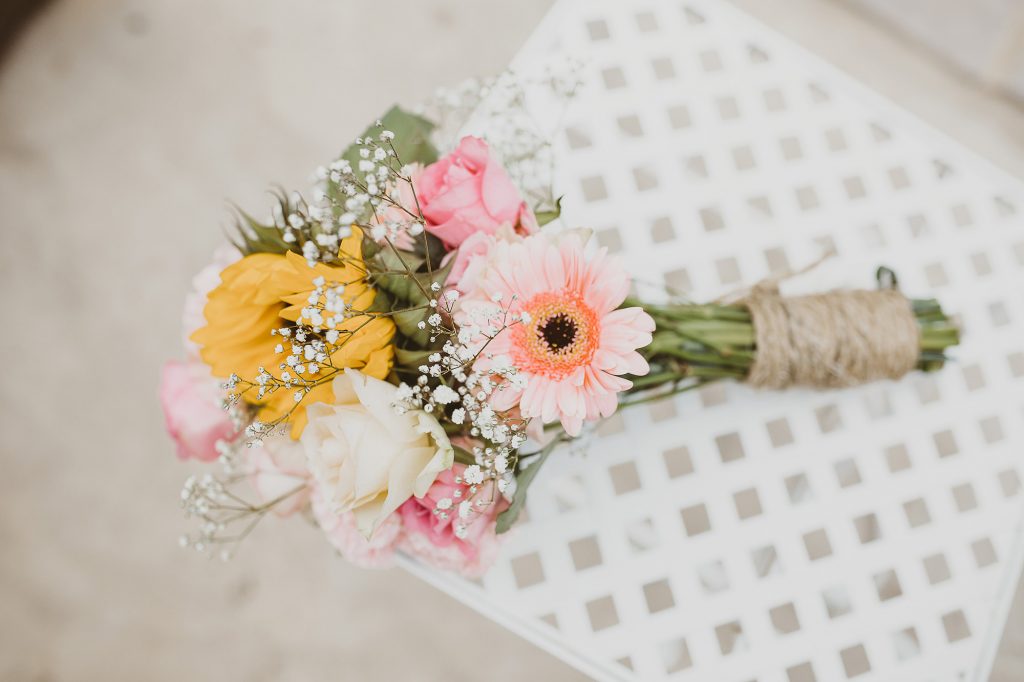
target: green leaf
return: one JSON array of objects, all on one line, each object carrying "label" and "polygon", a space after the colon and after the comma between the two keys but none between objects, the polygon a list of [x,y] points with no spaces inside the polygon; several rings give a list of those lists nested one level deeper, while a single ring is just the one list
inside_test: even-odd
[{"label": "green leaf", "polygon": [[453,444],[453,448],[455,456],[455,461],[467,465],[472,465],[476,463],[475,457],[468,451],[463,448]]},{"label": "green leaf", "polygon": [[403,369],[410,368],[417,371],[418,367],[426,362],[429,355],[435,351],[426,348],[422,350],[395,348],[395,364]]},{"label": "green leaf", "polygon": [[283,254],[294,248],[283,240],[281,231],[275,225],[265,225],[256,220],[250,215],[237,206],[233,206],[238,218],[236,222],[236,231],[241,243],[234,242],[245,255],[256,253],[268,253]]},{"label": "green leaf", "polygon": [[496,521],[496,532],[500,534],[508,531],[518,518],[525,504],[529,487],[549,455],[553,452],[558,444],[562,442],[562,437],[556,437],[541,450],[541,451],[531,458],[531,463],[516,476],[516,488],[513,499],[508,509],[499,514]]},{"label": "green leaf", "polygon": [[561,213],[562,195],[556,200],[554,209],[535,211],[535,215],[538,225],[542,227],[560,217]]},{"label": "green leaf", "polygon": [[[437,161],[438,153],[430,140],[430,133],[436,127],[434,123],[425,118],[406,111],[395,105],[380,118],[381,126],[372,123],[360,137],[377,137],[382,130],[389,130],[396,135],[392,143],[402,165],[417,162],[425,165]],[[358,167],[360,145],[353,143],[342,152],[339,158],[347,160],[354,168]],[[327,185],[327,193],[333,199],[340,199],[342,193],[338,185],[328,180]]]},{"label": "green leaf", "polygon": [[426,305],[428,300],[417,285],[417,280],[409,271],[415,272],[423,265],[423,259],[411,253],[403,252],[400,256],[391,246],[385,245],[374,257],[370,267],[373,277],[373,284],[378,288],[389,292],[398,300],[415,305]]},{"label": "green leaf", "polygon": [[426,327],[422,329],[419,328],[419,323],[425,319],[429,311],[425,310],[403,310],[394,312],[390,317],[395,323],[400,333],[416,348],[426,348],[430,342],[430,330]]}]

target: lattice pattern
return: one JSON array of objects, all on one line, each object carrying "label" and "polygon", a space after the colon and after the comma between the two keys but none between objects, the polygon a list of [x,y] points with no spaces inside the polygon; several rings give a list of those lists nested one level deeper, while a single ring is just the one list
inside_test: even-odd
[{"label": "lattice pattern", "polygon": [[877,264],[892,266],[909,295],[934,293],[951,311],[961,311],[965,333],[958,361],[940,374],[839,392],[758,393],[737,385],[722,385],[621,414],[604,425],[585,456],[556,456],[531,491],[528,516],[481,587],[412,567],[427,578],[602,679],[824,682],[835,680],[954,680],[985,674],[985,648],[999,632],[1000,610],[1019,571],[1013,533],[1021,517],[1021,409],[1024,404],[1024,247],[1021,188],[728,7],[712,0],[641,2],[561,2],[516,63],[525,70],[561,52],[582,54],[592,67],[590,88],[572,110],[558,157],[566,216],[596,229],[597,238],[641,277],[707,299],[834,250],[837,257],[795,286],[869,285]]}]

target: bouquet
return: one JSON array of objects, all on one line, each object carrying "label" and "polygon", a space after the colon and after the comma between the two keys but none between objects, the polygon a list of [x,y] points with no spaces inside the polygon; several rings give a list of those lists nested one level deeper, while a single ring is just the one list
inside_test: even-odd
[{"label": "bouquet", "polygon": [[197,277],[185,311],[186,360],[165,365],[161,395],[168,429],[181,458],[220,463],[222,473],[189,477],[182,492],[184,510],[199,522],[198,530],[181,538],[183,546],[227,557],[267,514],[310,518],[347,560],[362,566],[386,566],[398,550],[434,566],[472,576],[485,572],[524,505],[529,487],[555,449],[621,408],[729,378],[776,390],[792,385],[839,387],[943,367],[946,349],[957,343],[957,330],[936,301],[905,299],[889,270],[879,269],[879,291],[839,291],[790,299],[779,295],[777,280],[762,282],[725,300],[701,304],[670,297],[656,304],[631,297],[631,277],[617,260],[589,243],[589,231],[567,227],[557,199],[528,200],[499,154],[483,139],[467,135],[443,151],[434,144],[435,123],[424,116],[393,108],[332,163],[319,169],[313,198],[279,192],[266,222],[240,211],[234,238]]}]

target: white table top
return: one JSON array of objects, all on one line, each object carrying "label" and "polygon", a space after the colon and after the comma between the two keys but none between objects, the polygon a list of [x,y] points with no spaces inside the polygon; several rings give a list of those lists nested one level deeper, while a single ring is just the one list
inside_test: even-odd
[{"label": "white table top", "polygon": [[564,216],[588,227],[641,278],[687,289],[696,300],[709,299],[834,249],[837,256],[793,287],[870,286],[878,264],[894,268],[907,295],[936,298],[959,315],[965,332],[956,360],[941,373],[839,392],[760,393],[732,384],[624,412],[605,425],[584,456],[565,452],[553,457],[529,493],[528,514],[481,585],[406,563],[408,569],[600,680],[798,681],[986,680],[1021,566],[1024,339],[1024,187],[969,152],[719,0],[561,0],[514,63],[524,73],[567,53],[587,61],[588,87],[572,106],[558,146],[557,186],[565,193]]}]

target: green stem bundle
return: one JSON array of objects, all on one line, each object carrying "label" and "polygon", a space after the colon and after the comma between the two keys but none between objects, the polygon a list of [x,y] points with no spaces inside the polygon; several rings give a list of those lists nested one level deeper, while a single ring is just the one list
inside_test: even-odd
[{"label": "green stem bundle", "polygon": [[[645,392],[643,398],[623,400],[623,404],[631,404],[676,393],[721,379],[745,380],[757,356],[756,335],[750,312],[743,304],[702,304],[680,303],[655,305],[628,299],[623,306],[640,306],[652,316],[656,325],[652,343],[639,351],[651,365],[650,373],[641,377],[630,377],[633,382],[632,393]],[[939,303],[932,299],[909,300],[919,328],[920,349],[916,369],[924,371],[937,371],[947,362],[946,349],[959,343],[959,330],[942,309]]]}]

